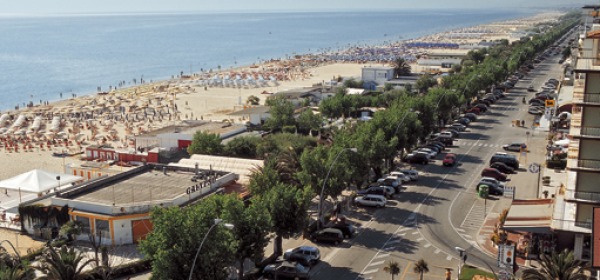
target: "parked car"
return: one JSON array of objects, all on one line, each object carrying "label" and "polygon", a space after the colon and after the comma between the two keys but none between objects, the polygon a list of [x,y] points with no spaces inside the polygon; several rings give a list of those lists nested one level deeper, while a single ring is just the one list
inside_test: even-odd
[{"label": "parked car", "polygon": [[527,91],[530,92],[534,92],[535,90],[534,86],[532,85],[528,87]]},{"label": "parked car", "polygon": [[455,122],[451,124],[446,126],[447,128],[451,128],[455,129],[460,132],[464,132],[466,130],[466,126],[458,122]]},{"label": "parked car", "polygon": [[472,123],[473,122],[477,120],[477,115],[472,113],[466,113],[465,112],[464,117],[469,119]]},{"label": "parked car", "polygon": [[263,276],[276,279],[284,278],[297,279],[309,279],[309,269],[301,264],[294,262],[282,261],[267,265],[263,270]]},{"label": "parked car", "polygon": [[490,177],[482,177],[479,182],[478,184],[485,184],[489,185],[503,188],[505,184],[499,181],[494,178]]},{"label": "parked car", "polygon": [[441,151],[441,150],[438,146],[434,145],[429,145],[425,144],[427,145],[419,146],[418,149],[425,148],[427,148],[432,150],[439,154]]},{"label": "parked car", "polygon": [[342,223],[335,223],[329,224],[324,227],[329,228],[334,228],[340,230],[345,238],[348,239],[353,237],[356,233],[356,227],[350,224],[345,223],[341,222]]},{"label": "parked car", "polygon": [[390,193],[390,190],[382,186],[371,186],[365,189],[361,190],[360,190],[356,193],[359,195],[380,195],[388,198],[392,196],[393,192]]},{"label": "parked car", "polygon": [[384,196],[380,195],[379,195],[368,194],[361,197],[356,197],[355,199],[355,203],[362,206],[381,207],[385,207],[385,206],[387,202],[386,198]]},{"label": "parked car", "polygon": [[320,252],[318,248],[313,246],[301,246],[291,249],[289,249],[285,251],[283,256],[285,260],[291,260],[295,258],[297,258],[296,259],[301,257],[307,260],[310,264],[314,264],[320,261]]},{"label": "parked car", "polygon": [[515,169],[519,169],[519,162],[514,155],[510,155],[506,153],[495,153],[490,160],[490,164],[494,163],[495,162],[501,162]]},{"label": "parked car", "polygon": [[459,118],[453,121],[453,123],[458,123],[462,124],[466,126],[468,126],[471,122],[470,118],[462,117],[460,118]]},{"label": "parked car", "polygon": [[401,172],[406,175],[413,181],[414,181],[418,180],[419,176],[418,171],[416,170],[404,169],[402,169],[397,171]]},{"label": "parked car", "polygon": [[482,172],[481,171],[481,176],[486,177],[491,177],[497,179],[495,180],[504,181],[502,182],[507,181],[507,175],[494,168],[484,168]]},{"label": "parked car", "polygon": [[483,186],[488,186],[488,193],[491,195],[503,195],[504,193],[504,188],[502,187],[492,186],[488,184],[484,183],[478,183],[476,187],[476,191],[479,191],[480,187]]},{"label": "parked car", "polygon": [[477,107],[472,107],[468,109],[464,112],[468,113],[472,113],[477,115],[481,114],[481,110]]},{"label": "parked car", "polygon": [[452,128],[446,128],[441,131],[441,132],[445,132],[447,131],[451,133],[453,138],[458,138],[460,135],[460,133],[456,130]]},{"label": "parked car", "polygon": [[324,242],[336,244],[336,245],[342,242],[343,242],[344,236],[341,230],[334,228],[325,228],[315,232],[311,235],[311,239],[315,242]]},{"label": "parked car", "polygon": [[410,182],[411,180],[411,178],[406,174],[402,172],[398,171],[393,171],[387,176],[390,177],[396,177],[403,183]]},{"label": "parked car", "polygon": [[397,177],[384,176],[384,177],[378,179],[377,182],[378,183],[381,185],[383,185],[395,187],[402,184],[402,180]]},{"label": "parked car", "polygon": [[456,163],[456,155],[452,153],[447,153],[443,161],[443,166],[454,166]]},{"label": "parked car", "polygon": [[480,109],[482,113],[483,112],[487,112],[488,110],[487,106],[486,106],[482,104],[475,104],[474,106]]},{"label": "parked car", "polygon": [[523,150],[527,151],[527,146],[525,143],[519,142],[515,142],[509,144],[503,145],[503,149],[507,151],[512,151],[519,152]]},{"label": "parked car", "polygon": [[435,141],[430,141],[432,140],[425,142],[427,143],[426,146],[433,146],[438,147],[439,151],[441,152],[445,150],[446,149],[445,144],[441,143],[443,142]]},{"label": "parked car", "polygon": [[514,168],[511,167],[502,162],[495,162],[489,165],[491,166],[489,167],[497,169],[501,172],[507,174],[511,174],[515,173]]},{"label": "parked car", "polygon": [[528,104],[532,106],[545,106],[545,101],[538,99],[533,98],[528,101]]},{"label": "parked car", "polygon": [[528,112],[529,114],[538,115],[543,115],[545,112],[545,107],[539,106],[531,106],[528,108]]}]

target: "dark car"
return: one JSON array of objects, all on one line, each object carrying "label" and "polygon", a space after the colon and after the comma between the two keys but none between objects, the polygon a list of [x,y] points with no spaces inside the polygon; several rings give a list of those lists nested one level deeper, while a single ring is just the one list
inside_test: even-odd
[{"label": "dark car", "polygon": [[519,162],[514,155],[510,155],[505,153],[495,153],[490,160],[490,164],[494,163],[495,162],[500,162],[504,163],[510,167],[514,168],[515,170],[519,168]]},{"label": "dark car", "polygon": [[348,239],[353,237],[355,235],[356,231],[356,227],[353,226],[353,225],[341,222],[337,223],[335,223],[329,224],[324,227],[329,228],[333,228],[337,229],[341,231],[344,237]]},{"label": "dark car", "polygon": [[477,120],[477,115],[472,113],[466,113],[465,112],[464,117],[470,119],[472,122]]},{"label": "dark car", "polygon": [[489,185],[484,183],[481,183],[476,186],[476,191],[479,191],[480,187],[483,186],[487,186],[488,188],[488,193],[491,195],[503,195],[504,193],[504,189],[501,187],[493,185]]},{"label": "dark car", "polygon": [[532,85],[528,87],[527,91],[530,92],[534,92],[535,90],[534,86]]},{"label": "dark car", "polygon": [[515,173],[514,168],[511,167],[502,162],[495,162],[491,164],[490,163],[490,167],[498,170],[503,173],[508,174],[513,174]]},{"label": "dark car", "polygon": [[460,118],[456,120],[454,121],[463,125],[468,126],[471,121],[469,118],[463,117],[464,118]]},{"label": "dark car", "polygon": [[481,171],[481,176],[486,177],[490,177],[495,179],[499,181],[507,181],[507,176],[506,174],[501,172],[497,169],[493,168],[484,168],[482,172]]},{"label": "dark car", "polygon": [[440,152],[444,150],[445,150],[445,144],[442,143],[437,141],[427,141],[426,147],[427,146],[434,146],[438,148]]},{"label": "dark car", "polygon": [[541,106],[545,106],[545,101],[538,99],[533,98],[529,100],[528,104],[530,105]]},{"label": "dark car", "polygon": [[474,106],[478,108],[483,112],[485,112],[489,109],[486,108],[488,107],[482,104],[475,104]]},{"label": "dark car", "polygon": [[485,97],[483,98],[478,100],[474,103],[475,105],[480,104],[481,104],[485,106],[486,106],[486,108],[491,106],[492,103],[496,101],[494,100],[490,100],[485,98]]},{"label": "dark car", "polygon": [[416,153],[412,155],[408,160],[409,163],[417,163],[425,165],[429,163],[429,160],[427,156],[423,153]]},{"label": "dark car", "polygon": [[336,244],[336,245],[342,242],[343,242],[344,236],[341,230],[334,228],[325,228],[315,232],[311,235],[311,239],[316,242],[326,242]]}]

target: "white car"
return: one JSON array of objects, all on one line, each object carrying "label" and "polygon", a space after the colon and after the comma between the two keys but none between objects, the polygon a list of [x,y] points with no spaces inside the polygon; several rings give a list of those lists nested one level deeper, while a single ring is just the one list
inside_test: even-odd
[{"label": "white car", "polygon": [[435,158],[437,156],[437,152],[431,149],[427,148],[421,148],[417,151],[422,152],[429,154],[429,158],[432,159],[430,158]]},{"label": "white car", "polygon": [[397,187],[402,184],[402,182],[399,178],[390,176],[385,176],[377,180],[377,183],[381,184],[379,185],[384,185],[388,186]]},{"label": "white car", "polygon": [[417,170],[403,169],[398,171],[401,172],[406,175],[412,180],[414,181],[418,180],[419,177],[418,172]]},{"label": "white car", "polygon": [[451,128],[455,129],[459,132],[464,132],[466,130],[466,126],[462,124],[458,123],[453,123],[449,125],[446,125],[446,128]]},{"label": "white car", "polygon": [[499,181],[494,178],[490,177],[482,177],[479,182],[478,185],[483,185],[481,184],[489,185],[493,187],[498,187],[502,188],[506,185],[505,184]]},{"label": "white car", "polygon": [[378,195],[364,195],[366,196],[358,197],[355,199],[355,203],[362,206],[381,207],[385,207],[387,201],[385,197]]},{"label": "white car", "polygon": [[392,172],[391,171],[388,177],[396,177],[402,182],[408,182],[412,180],[409,176],[402,172],[396,171]]}]

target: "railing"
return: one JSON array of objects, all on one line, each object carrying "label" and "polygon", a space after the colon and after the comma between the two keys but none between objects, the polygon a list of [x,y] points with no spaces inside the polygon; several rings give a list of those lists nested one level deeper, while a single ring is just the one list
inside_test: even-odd
[{"label": "railing", "polygon": [[600,160],[578,160],[577,163],[577,167],[595,169],[600,169]]},{"label": "railing", "polygon": [[600,136],[600,127],[584,127],[586,126],[582,127],[580,131],[580,135],[591,136]]},{"label": "railing", "polygon": [[589,192],[573,191],[574,195],[574,198],[577,199],[583,200],[590,201],[600,202],[600,193],[598,192]]},{"label": "railing", "polygon": [[575,221],[575,225],[576,227],[580,227],[590,229],[592,228],[592,224],[591,222]]},{"label": "railing", "polygon": [[587,103],[595,103],[600,104],[600,93],[585,93],[584,96],[583,101]]}]

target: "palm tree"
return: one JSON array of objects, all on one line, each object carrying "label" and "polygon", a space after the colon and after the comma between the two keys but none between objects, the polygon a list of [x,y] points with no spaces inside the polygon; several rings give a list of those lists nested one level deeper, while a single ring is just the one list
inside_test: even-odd
[{"label": "palm tree", "polygon": [[419,279],[422,280],[423,280],[423,277],[424,273],[428,273],[429,271],[428,265],[427,262],[422,259],[419,259],[415,264],[413,270],[414,272],[419,274]]},{"label": "palm tree", "polygon": [[45,254],[41,265],[37,269],[46,275],[38,279],[49,280],[77,280],[86,279],[87,275],[83,274],[82,271],[87,265],[93,262],[91,259],[85,260],[83,254],[76,251],[73,247],[69,248],[62,246],[58,253],[51,245]]},{"label": "palm tree", "polygon": [[402,58],[397,58],[394,63],[394,74],[396,77],[401,76],[405,76],[410,75],[411,71],[411,66]]},{"label": "palm tree", "polygon": [[570,280],[589,279],[584,273],[586,269],[583,262],[575,259],[572,251],[565,249],[564,251],[558,254],[554,251],[549,255],[542,255],[541,259],[542,259],[540,270],[529,268],[524,270],[522,276],[522,280],[544,280],[548,279],[557,280]]},{"label": "palm tree", "polygon": [[17,263],[13,266],[9,266],[8,264],[4,263],[0,263],[0,279],[7,280],[27,280],[36,278],[33,269],[26,264]]},{"label": "palm tree", "polygon": [[387,265],[383,268],[385,272],[391,273],[390,274],[393,280],[394,280],[394,276],[400,274],[400,268],[401,270],[399,263],[394,261],[389,261]]}]

